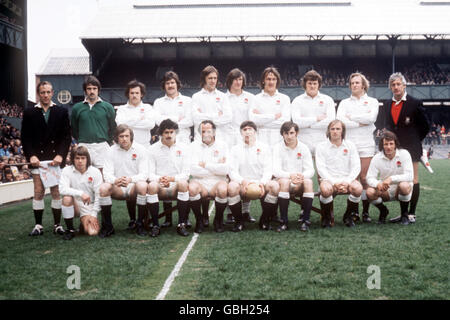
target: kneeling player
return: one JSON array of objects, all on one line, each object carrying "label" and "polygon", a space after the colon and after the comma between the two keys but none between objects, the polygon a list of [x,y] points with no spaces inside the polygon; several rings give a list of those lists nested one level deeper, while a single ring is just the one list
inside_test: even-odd
[{"label": "kneeling player", "polygon": [[356,180],[360,172],[360,159],[355,145],[350,141],[345,140],[345,126],[341,120],[334,120],[328,125],[327,134],[328,141],[321,142],[316,148],[315,157],[317,170],[320,177],[320,200],[322,208],[322,227],[331,227],[331,209],[333,202],[333,196],[340,194],[350,194],[347,201],[347,208],[343,218],[344,223],[349,227],[355,226],[351,215],[357,212],[358,205],[361,199],[362,187],[361,183]]},{"label": "kneeling player", "polygon": [[374,205],[380,210],[379,223],[384,224],[389,211],[383,202],[397,199],[400,201],[401,215],[401,223],[407,226],[410,222],[408,215],[408,206],[411,199],[414,174],[412,160],[409,152],[405,149],[400,149],[398,139],[394,133],[387,131],[382,136],[379,143],[379,149],[381,152],[377,153],[372,160],[368,170],[367,179],[369,186],[367,190],[367,195]]},{"label": "kneeling player", "polygon": [[[255,123],[251,121],[244,121],[240,127],[243,143],[236,144],[231,150],[232,160],[231,165],[232,167],[230,175],[231,181],[229,184],[229,197],[234,199],[228,202],[231,208],[235,202],[241,204],[240,197],[247,200],[247,193],[251,183],[255,183],[259,187],[261,203],[263,211],[259,223],[260,229],[265,230],[271,230],[270,222],[273,217],[276,216],[279,185],[276,181],[272,181],[272,155],[269,146],[258,141],[256,136],[257,128]],[[242,229],[242,211],[236,211],[233,212],[237,224],[235,228]]]},{"label": "kneeling player", "polygon": [[148,203],[153,225],[151,232],[151,237],[157,237],[160,233],[160,228],[158,220],[159,210],[159,200],[172,200],[176,194],[177,199],[178,215],[179,219],[177,229],[177,233],[183,236],[189,235],[186,229],[186,224],[189,212],[189,197],[188,184],[190,165],[190,160],[188,148],[186,144],[177,142],[176,137],[178,130],[178,124],[169,119],[161,121],[158,131],[160,137],[160,141],[152,145],[149,150],[149,160],[148,164],[149,170],[149,178],[150,182],[148,186],[147,203]]},{"label": "kneeling player", "polygon": [[136,233],[141,236],[146,235],[144,227],[144,221],[147,213],[146,206],[146,198],[148,170],[147,150],[141,145],[133,141],[134,134],[132,129],[125,124],[121,124],[116,129],[114,139],[115,143],[110,149],[105,158],[105,165],[103,171],[105,182],[100,187],[100,203],[102,218],[102,227],[99,236],[103,238],[111,235],[115,233],[112,223],[111,212],[112,202],[112,198],[119,200],[128,200],[132,202],[136,201],[138,208],[138,220],[136,224]]},{"label": "kneeling player", "polygon": [[[228,185],[227,176],[229,173],[229,162],[227,145],[222,141],[215,140],[216,126],[211,120],[204,120],[199,124],[199,129],[201,136],[201,141],[194,141],[191,145],[192,150],[191,165],[190,171],[192,178],[189,183],[190,203],[197,221],[195,232],[200,233],[203,229],[203,219],[205,222],[209,219],[208,215],[202,216],[201,209],[201,200],[210,197],[215,199],[215,207],[214,230],[217,232],[223,232],[223,214],[228,202]],[[236,205],[232,205],[230,210],[237,210]]]},{"label": "kneeling player", "polygon": [[62,213],[67,228],[64,235],[64,240],[71,240],[75,235],[73,220],[74,216],[80,216],[80,234],[82,231],[91,236],[97,235],[100,229],[99,224],[97,219],[97,215],[100,210],[99,199],[99,188],[103,181],[102,175],[99,169],[92,166],[90,156],[87,148],[83,146],[79,146],[72,151],[70,157],[72,165],[64,168],[62,172],[59,186],[60,192],[63,197],[62,202]]},{"label": "kneeling player", "polygon": [[280,133],[283,137],[283,141],[277,144],[274,149],[273,156],[273,174],[280,186],[280,191],[278,195],[278,202],[282,221],[277,231],[283,231],[288,229],[288,210],[290,199],[290,195],[298,196],[302,196],[302,201],[303,215],[300,228],[301,231],[308,231],[310,223],[310,216],[314,195],[312,178],[314,174],[314,169],[311,154],[308,147],[298,140],[298,135],[299,129],[298,125],[292,122],[286,122],[281,126]]}]

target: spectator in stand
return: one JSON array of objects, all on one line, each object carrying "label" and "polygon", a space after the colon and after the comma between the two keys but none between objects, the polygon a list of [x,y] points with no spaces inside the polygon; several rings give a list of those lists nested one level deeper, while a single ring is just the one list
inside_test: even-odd
[{"label": "spectator in stand", "polygon": [[4,177],[2,181],[3,183],[14,182],[15,180],[14,176],[11,170],[12,169],[7,168],[5,169],[4,170]]},{"label": "spectator in stand", "polygon": [[24,170],[22,174],[23,176],[23,180],[30,180],[32,179],[31,174],[31,172],[27,169],[28,170]]},{"label": "spectator in stand", "polygon": [[2,148],[0,150],[0,157],[6,157],[4,156],[9,157],[11,155],[8,144],[6,143],[5,142],[2,146]]}]

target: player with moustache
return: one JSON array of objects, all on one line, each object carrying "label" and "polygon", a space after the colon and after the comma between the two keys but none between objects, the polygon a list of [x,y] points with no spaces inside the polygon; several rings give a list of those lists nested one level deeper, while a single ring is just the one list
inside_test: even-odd
[{"label": "player with moustache", "polygon": [[[161,83],[161,89],[165,92],[164,96],[155,100],[154,107],[159,115],[157,122],[158,127],[162,121],[166,119],[169,119],[178,124],[178,128],[177,141],[187,144],[191,144],[191,128],[193,127],[192,110],[192,101],[191,97],[186,96],[180,93],[181,83],[178,74],[172,71],[169,71],[165,73]],[[172,227],[172,213],[167,210],[172,209],[172,201],[164,201],[163,204],[164,211],[167,211],[165,217],[165,222],[161,224],[161,228]],[[208,210],[209,200],[206,204],[206,213]],[[189,219],[186,224],[189,228]]]},{"label": "player with moustache", "polygon": [[190,167],[191,163],[189,145],[177,141],[178,124],[169,119],[162,121],[158,129],[160,140],[149,148],[149,158],[148,162],[149,182],[147,193],[147,201],[153,225],[151,231],[151,237],[157,237],[160,233],[160,226],[158,221],[160,200],[172,200],[176,196],[178,211],[178,218],[177,233],[182,236],[189,236],[186,225],[190,208],[189,205],[189,186],[188,181],[190,174]]}]

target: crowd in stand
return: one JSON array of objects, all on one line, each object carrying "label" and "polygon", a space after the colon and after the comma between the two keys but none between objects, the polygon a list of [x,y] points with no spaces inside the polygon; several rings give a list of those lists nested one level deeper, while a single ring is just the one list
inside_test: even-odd
[{"label": "crowd in stand", "polygon": [[[4,183],[17,181],[31,179],[31,174],[25,158],[23,154],[22,146],[20,138],[20,131],[9,123],[0,114],[0,183]],[[4,105],[2,100],[2,113]],[[21,116],[21,111],[17,114]]]},{"label": "crowd in stand", "polygon": [[[428,61],[426,62],[420,62],[403,67],[402,72],[410,85],[439,85],[450,84],[450,72],[442,69],[434,62]],[[345,72],[341,72],[337,67],[330,66],[324,67],[320,65],[314,65],[314,70],[318,71],[323,76],[323,86],[348,86],[348,76]],[[281,82],[282,87],[300,87],[301,79],[301,74],[296,65],[292,64],[284,66],[278,66],[282,77]],[[385,77],[386,72],[379,72],[378,75],[376,71],[364,70],[364,73],[371,84],[387,84]],[[247,87],[259,87],[260,77],[258,73],[251,70],[246,70],[247,82]],[[198,83],[194,80],[183,83],[183,87],[188,88],[198,88]],[[224,81],[219,81],[217,88],[225,88]],[[184,79],[189,79],[181,71],[180,73]]]},{"label": "crowd in stand", "polygon": [[441,125],[433,123],[430,131],[427,135],[424,140],[424,144],[427,145],[450,145],[450,129],[447,130],[443,124],[441,127]]},{"label": "crowd in stand", "polygon": [[9,103],[2,99],[0,102],[0,117],[2,116],[11,117],[22,118],[23,114],[23,107],[19,106],[16,104],[10,105]]},{"label": "crowd in stand", "polygon": [[442,85],[450,83],[450,73],[442,70],[435,64],[429,61],[427,62],[421,62],[414,65],[406,68],[402,71],[404,75],[410,84],[425,85]]}]

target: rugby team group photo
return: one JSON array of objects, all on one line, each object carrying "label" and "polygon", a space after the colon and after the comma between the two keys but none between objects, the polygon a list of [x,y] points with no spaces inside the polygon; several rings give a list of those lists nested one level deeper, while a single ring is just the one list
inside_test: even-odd
[{"label": "rugby team group photo", "polygon": [[[255,95],[246,90],[246,74],[236,67],[226,74],[226,93],[218,89],[219,70],[210,64],[200,71],[200,90],[190,97],[182,95],[179,74],[168,70],[161,81],[162,96],[151,105],[142,101],[147,94],[145,85],[137,80],[128,81],[124,94],[129,102],[115,108],[101,97],[102,84],[94,75],[87,76],[83,84],[85,100],[74,105],[70,111],[53,103],[53,85],[48,81],[41,81],[36,88],[38,104],[24,110],[21,134],[24,154],[30,164],[34,188],[30,220],[31,237],[44,235],[43,215],[52,213],[54,224],[48,230],[69,241],[81,233],[102,238],[113,236],[117,230],[126,229],[140,237],[156,237],[166,228],[174,227],[180,236],[209,231],[223,233],[229,223],[233,232],[243,232],[249,224],[256,223],[261,230],[282,232],[291,228],[304,232],[341,225],[351,228],[357,223],[384,224],[388,222],[407,225],[416,221],[415,212],[420,192],[418,169],[422,151],[422,142],[430,128],[421,102],[407,94],[406,78],[398,72],[386,76],[393,98],[383,103],[368,95],[370,84],[364,74],[356,71],[348,74],[348,97],[336,105],[332,98],[320,91],[323,81],[321,74],[314,70],[307,71],[300,80],[304,93],[292,99],[278,91],[281,81],[280,72],[273,65],[264,69],[259,80],[261,92]],[[117,212],[113,200],[125,200],[129,218],[128,226],[117,226],[113,221]],[[297,198],[298,220],[288,221],[289,202]],[[54,168],[57,180],[48,186],[43,168]],[[347,198],[347,207],[333,206],[334,199],[339,196]],[[250,211],[251,200],[261,202],[261,214]],[[51,208],[45,208],[44,199],[46,186],[50,188]],[[389,213],[386,201],[399,201],[399,209]],[[312,209],[320,213],[320,225],[311,224]],[[315,196],[320,199],[320,208],[312,207]],[[177,209],[179,221],[172,221],[172,212]],[[209,209],[212,202],[215,209],[213,215]]]}]

